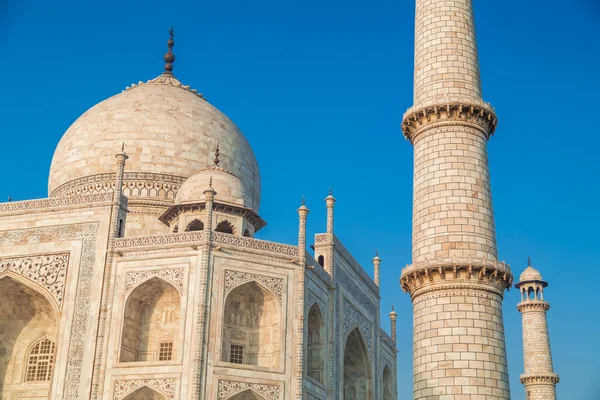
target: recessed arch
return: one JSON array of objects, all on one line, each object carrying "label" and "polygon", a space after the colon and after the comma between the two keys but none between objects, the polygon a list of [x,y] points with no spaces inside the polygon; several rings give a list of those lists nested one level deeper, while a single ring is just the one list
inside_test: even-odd
[{"label": "recessed arch", "polygon": [[140,284],[129,294],[124,308],[120,358],[120,362],[155,361],[169,361],[174,360],[177,354],[179,340],[181,296],[179,290],[169,282],[155,276]]},{"label": "recessed arch", "polygon": [[215,231],[218,232],[229,234],[234,234],[234,226],[227,220],[223,220],[216,225]]},{"label": "recessed arch", "polygon": [[142,386],[126,396],[123,400],[167,400],[166,396],[151,388],[147,386]]},{"label": "recessed arch", "polygon": [[393,383],[392,376],[390,370],[390,369],[387,365],[384,367],[382,380],[383,386],[382,391],[383,389],[383,400],[393,400],[394,396],[393,395]]},{"label": "recessed arch", "polygon": [[226,400],[265,400],[264,398],[257,393],[251,389],[247,389],[243,391],[233,395]]},{"label": "recessed arch", "polygon": [[200,231],[204,230],[204,225],[203,221],[197,220],[199,219],[195,219],[189,223],[186,228],[186,231]]},{"label": "recessed arch", "polygon": [[222,361],[234,364],[250,365],[268,368],[278,368],[280,364],[281,338],[281,312],[278,298],[270,291],[256,281],[252,280],[240,284],[230,290],[226,295],[223,311]]},{"label": "recessed arch", "polygon": [[306,364],[307,370],[307,375],[318,382],[324,383],[326,354],[326,330],[323,316],[318,303],[315,302],[310,308],[308,313],[307,336],[307,341],[306,345],[307,351],[307,360]]},{"label": "recessed arch", "polygon": [[344,349],[343,380],[343,384],[344,400],[373,400],[373,386],[369,358],[365,342],[359,328],[354,328],[347,337]]},{"label": "recessed arch", "polygon": [[23,389],[23,385],[36,384],[40,391],[49,391],[54,370],[58,332],[58,315],[54,304],[50,302],[44,290],[37,290],[36,285],[14,276],[4,274],[0,279],[0,398],[12,398],[12,393]]},{"label": "recessed arch", "polygon": [[10,279],[18,283],[40,295],[44,297],[52,308],[54,313],[60,314],[59,305],[56,298],[45,287],[23,275],[14,272],[9,270],[4,272],[0,274],[0,282],[4,279]]}]

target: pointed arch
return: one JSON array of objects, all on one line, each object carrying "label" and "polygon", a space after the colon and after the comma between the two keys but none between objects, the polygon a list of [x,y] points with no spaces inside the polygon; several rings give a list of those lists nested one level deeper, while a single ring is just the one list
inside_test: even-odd
[{"label": "pointed arch", "polygon": [[252,389],[247,389],[235,394],[234,394],[227,399],[228,400],[265,400],[265,399]]},{"label": "pointed arch", "polygon": [[393,392],[393,383],[392,376],[390,370],[390,369],[387,365],[384,367],[382,380],[383,384],[383,400],[393,400],[394,397]]},{"label": "pointed arch", "polygon": [[161,393],[149,387],[144,385],[134,391],[122,399],[125,400],[167,400],[167,397]]},{"label": "pointed arch", "polygon": [[234,234],[234,226],[227,220],[223,220],[216,225],[215,231],[218,232],[229,234]]},{"label": "pointed arch", "polygon": [[0,274],[0,282],[4,279],[9,279],[14,281],[40,295],[44,297],[52,308],[54,313],[60,314],[60,305],[55,297],[49,292],[47,288],[43,286],[24,275],[19,274],[9,270]]},{"label": "pointed arch", "polygon": [[169,361],[176,358],[179,339],[181,298],[179,290],[169,282],[155,276],[140,284],[132,290],[126,301],[123,316],[123,326],[121,338],[121,345],[120,362],[149,361]]},{"label": "pointed arch", "polygon": [[226,296],[223,311],[222,354],[222,361],[234,364],[243,364],[271,368],[278,368],[280,364],[281,338],[281,312],[278,298],[270,291],[256,281],[252,280],[238,285],[231,289]]},{"label": "pointed arch", "polygon": [[204,230],[204,225],[203,221],[197,220],[199,219],[195,219],[189,223],[186,228],[186,231],[200,231]]},{"label": "pointed arch", "polygon": [[347,337],[344,349],[343,378],[343,384],[344,400],[373,400],[373,386],[371,372],[371,367],[365,342],[359,328],[354,328]]},{"label": "pointed arch", "polygon": [[306,364],[307,370],[307,375],[318,382],[324,383],[326,354],[326,333],[324,319],[319,304],[315,302],[308,311],[307,338],[307,360]]},{"label": "pointed arch", "polygon": [[58,332],[58,315],[55,305],[48,297],[46,291],[22,277],[4,274],[0,279],[0,398],[11,398],[13,391],[22,390],[22,384],[35,382],[40,391],[49,390],[54,370]]}]

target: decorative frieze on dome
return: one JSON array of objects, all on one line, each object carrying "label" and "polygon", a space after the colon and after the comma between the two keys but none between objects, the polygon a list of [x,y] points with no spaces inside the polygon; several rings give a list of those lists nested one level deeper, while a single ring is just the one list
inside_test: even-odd
[{"label": "decorative frieze on dome", "polygon": [[190,92],[196,95],[206,101],[202,94],[195,89],[191,89],[189,85],[183,85],[173,74],[165,72],[153,79],[149,80],[146,82],[139,81],[137,84],[133,84],[127,87],[123,92],[131,90],[142,86],[151,85],[156,85],[169,86],[179,88]]}]

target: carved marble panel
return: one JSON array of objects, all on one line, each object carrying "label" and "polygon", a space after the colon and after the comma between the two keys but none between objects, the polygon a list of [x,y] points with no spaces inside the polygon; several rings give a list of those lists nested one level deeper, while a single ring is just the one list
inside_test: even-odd
[{"label": "carved marble panel", "polygon": [[225,279],[224,292],[227,297],[228,292],[234,287],[246,282],[257,281],[266,287],[274,293],[280,301],[282,301],[284,280],[281,278],[277,278],[266,276],[253,274],[245,272],[226,270],[225,273]]},{"label": "carved marble panel", "polygon": [[130,272],[126,274],[125,292],[128,293],[142,282],[154,277],[159,277],[167,281],[173,283],[181,293],[183,289],[184,271],[183,268],[173,269],[156,270],[146,271]]},{"label": "carved marble panel", "polygon": [[373,360],[373,329],[372,324],[349,300],[345,298],[343,300],[343,320],[344,336],[346,336],[356,327],[358,327],[366,343],[367,349],[371,360]]},{"label": "carved marble panel", "polygon": [[277,385],[271,385],[252,383],[223,380],[219,380],[218,387],[217,400],[225,400],[239,393],[249,389],[255,392],[261,396],[266,400],[279,400],[280,398],[281,387]]},{"label": "carved marble panel", "polygon": [[5,259],[0,259],[0,277],[5,271],[10,271],[22,276],[46,289],[51,296],[56,300],[60,312],[62,308],[64,293],[64,289],[69,259],[69,253],[62,254],[55,254],[13,258]]},{"label": "carved marble panel", "polygon": [[114,400],[121,400],[129,394],[142,387],[146,386],[159,392],[164,395],[168,399],[175,399],[176,379],[172,378],[170,379],[145,379],[123,380],[116,380],[114,388]]}]

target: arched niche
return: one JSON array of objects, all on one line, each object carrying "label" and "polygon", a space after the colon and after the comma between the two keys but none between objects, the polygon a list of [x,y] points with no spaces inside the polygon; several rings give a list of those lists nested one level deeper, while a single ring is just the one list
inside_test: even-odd
[{"label": "arched niche", "polygon": [[249,389],[234,395],[227,400],[264,400],[264,398],[260,396],[251,390]]},{"label": "arched niche", "polygon": [[56,358],[56,346],[58,334],[58,316],[54,305],[37,289],[35,284],[28,284],[19,279],[6,276],[0,278],[0,398],[12,398],[11,393],[25,389],[33,383],[42,391],[50,389]]},{"label": "arched niche", "polygon": [[279,300],[274,294],[254,281],[249,281],[231,290],[226,297],[223,316],[222,361],[231,363],[257,366],[267,368],[278,368],[280,364],[281,338],[281,320]]},{"label": "arched niche", "polygon": [[204,230],[204,223],[201,221],[197,219],[195,219],[187,225],[186,230],[187,231],[200,231]]},{"label": "arched niche", "polygon": [[314,303],[311,307],[308,314],[306,353],[307,357],[307,375],[318,382],[324,383],[326,353],[325,355],[326,333],[324,319],[320,309],[318,303]]},{"label": "arched niche", "polygon": [[129,295],[124,309],[120,359],[121,362],[158,361],[167,361],[174,360],[177,354],[180,323],[180,294],[174,286],[160,278],[154,277],[137,286]]},{"label": "arched niche", "polygon": [[344,353],[343,382],[344,400],[372,400],[373,386],[371,376],[371,369],[364,340],[358,328],[356,328],[347,336]]},{"label": "arched niche", "polygon": [[143,386],[126,396],[123,400],[168,400],[165,396],[158,392],[152,389],[147,386]]},{"label": "arched niche", "polygon": [[229,234],[234,234],[234,227],[229,221],[225,220],[223,220],[216,225],[215,231],[218,232]]},{"label": "arched niche", "polygon": [[390,370],[388,366],[384,367],[382,383],[383,381],[383,400],[393,400],[394,396],[393,395],[393,383],[392,376]]}]

